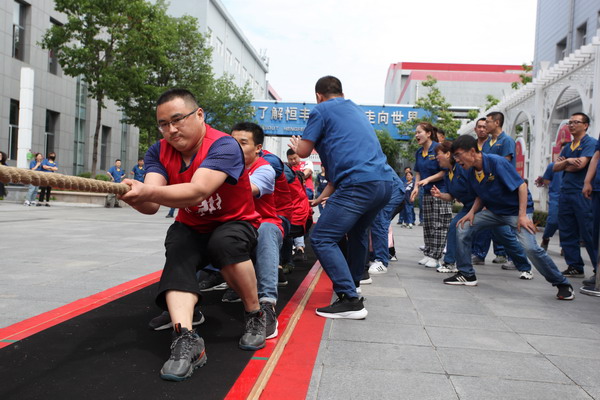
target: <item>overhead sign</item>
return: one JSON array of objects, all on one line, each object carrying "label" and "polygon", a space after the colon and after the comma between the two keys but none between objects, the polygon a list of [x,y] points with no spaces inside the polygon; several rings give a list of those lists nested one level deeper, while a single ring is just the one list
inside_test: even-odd
[{"label": "overhead sign", "polygon": [[[250,104],[255,108],[255,120],[263,129],[266,135],[285,136],[302,135],[311,111],[316,105],[316,103],[298,103],[271,101],[254,101]],[[422,109],[418,109],[411,106],[387,105],[359,105],[372,125],[375,130],[386,130],[395,140],[408,140],[411,138],[404,135],[400,136],[396,127],[399,123],[422,117],[425,113]]]}]

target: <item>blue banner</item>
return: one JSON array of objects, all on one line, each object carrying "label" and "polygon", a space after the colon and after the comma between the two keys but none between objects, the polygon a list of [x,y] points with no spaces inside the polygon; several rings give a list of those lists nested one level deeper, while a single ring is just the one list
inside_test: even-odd
[{"label": "blue banner", "polygon": [[[302,135],[311,111],[316,105],[316,103],[299,103],[268,101],[254,101],[250,104],[255,108],[255,120],[263,129],[266,135],[283,136]],[[386,130],[395,140],[409,140],[410,137],[403,135],[399,135],[396,125],[413,119],[422,117],[425,113],[422,109],[418,109],[410,106],[388,105],[359,105],[371,123],[375,130]]]}]

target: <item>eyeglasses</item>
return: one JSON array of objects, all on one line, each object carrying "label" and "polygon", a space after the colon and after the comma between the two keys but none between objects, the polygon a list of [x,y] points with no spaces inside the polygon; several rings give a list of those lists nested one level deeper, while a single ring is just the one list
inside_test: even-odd
[{"label": "eyeglasses", "polygon": [[453,156],[454,160],[458,160],[462,155],[463,153],[464,155],[464,151],[462,152],[454,152]]},{"label": "eyeglasses", "polygon": [[569,126],[574,125],[582,124],[584,123],[583,121],[575,120],[571,120],[567,123]]},{"label": "eyeglasses", "polygon": [[185,115],[172,119],[171,121],[163,122],[158,123],[158,127],[159,131],[164,132],[169,130],[170,126],[172,126],[176,128],[178,128],[182,126],[185,119],[198,111],[199,107],[193,111]]}]

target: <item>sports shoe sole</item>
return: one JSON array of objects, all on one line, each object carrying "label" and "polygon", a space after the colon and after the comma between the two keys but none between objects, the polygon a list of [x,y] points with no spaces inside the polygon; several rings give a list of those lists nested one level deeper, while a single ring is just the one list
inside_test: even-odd
[{"label": "sports shoe sole", "polygon": [[[152,329],[155,331],[159,331],[173,328],[173,326],[172,322],[170,322],[168,323],[163,325]],[[196,326],[201,324],[205,322],[205,318],[203,313],[202,316],[200,320],[192,322],[192,326]]]},{"label": "sports shoe sole", "polygon": [[436,268],[438,269],[436,271],[440,273],[454,273],[458,272],[458,269],[452,269],[445,267],[441,266],[443,267]]},{"label": "sports shoe sole", "polygon": [[266,337],[267,340],[275,338],[278,336],[278,321],[276,321],[275,331],[270,335]]},{"label": "sports shoe sole", "polygon": [[451,285],[460,286],[458,285],[469,286],[477,286],[477,281],[472,281],[474,282],[443,282],[444,284]]},{"label": "sports shoe sole", "polygon": [[383,270],[379,269],[372,269],[374,270],[369,269],[369,271],[368,271],[370,275],[379,275],[384,274],[388,272],[387,269]]},{"label": "sports shoe sole", "polygon": [[323,317],[327,318],[336,319],[349,319],[358,320],[365,319],[369,312],[364,308],[361,310],[355,311],[351,311],[336,313],[331,313],[321,312],[316,309],[316,314]]},{"label": "sports shoe sole", "polygon": [[369,277],[368,279],[360,280],[360,284],[363,285],[368,284],[372,284],[373,281],[372,278]]},{"label": "sports shoe sole", "polygon": [[591,285],[589,286],[584,286],[579,289],[580,293],[587,295],[598,297],[600,297],[600,291],[598,291],[595,289],[595,285]]},{"label": "sports shoe sole", "polygon": [[202,292],[216,291],[220,291],[228,289],[228,284],[225,282],[221,283],[212,287],[202,289],[198,289]]},{"label": "sports shoe sole", "polygon": [[266,346],[266,342],[264,342],[260,345],[256,346],[244,345],[240,343],[238,345],[240,349],[245,350],[252,351],[259,350],[265,347]]},{"label": "sports shoe sole", "polygon": [[205,365],[207,361],[207,357],[205,351],[202,355],[198,360],[191,364],[190,368],[187,373],[183,376],[179,376],[170,374],[164,374],[162,368],[160,372],[160,377],[164,380],[180,382],[188,378],[193,374],[194,370],[201,367]]}]

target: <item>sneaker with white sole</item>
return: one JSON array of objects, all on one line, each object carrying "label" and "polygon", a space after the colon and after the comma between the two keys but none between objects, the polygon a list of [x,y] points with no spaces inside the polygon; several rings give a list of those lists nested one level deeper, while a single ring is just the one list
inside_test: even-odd
[{"label": "sneaker with white sole", "polygon": [[387,273],[388,270],[386,266],[382,264],[382,262],[378,260],[377,260],[369,267],[368,271],[370,275],[376,275],[383,274]]},{"label": "sneaker with white sole", "polygon": [[365,268],[363,275],[360,281],[360,285],[371,284],[373,283],[372,279],[369,274],[369,268]]},{"label": "sneaker with white sole", "polygon": [[560,300],[571,300],[574,298],[573,289],[571,285],[569,284],[559,284],[561,285],[557,285],[558,291],[556,297]]},{"label": "sneaker with white sole", "polygon": [[441,266],[437,268],[437,272],[442,273],[454,273],[458,272],[458,269],[457,269],[455,264],[453,263],[449,263],[443,262]]},{"label": "sneaker with white sole", "polygon": [[464,275],[460,272],[458,272],[453,276],[449,278],[443,280],[443,284],[453,285],[477,286],[477,279],[475,275],[469,277]]},{"label": "sneaker with white sole", "polygon": [[365,319],[368,313],[363,304],[364,298],[360,297],[352,298],[346,296],[342,294],[329,306],[318,308],[316,310],[316,314],[323,317],[337,319]]},{"label": "sneaker with white sole", "polygon": [[511,260],[509,260],[509,261],[501,266],[502,269],[505,270],[516,270],[517,268],[513,261]]},{"label": "sneaker with white sole", "polygon": [[424,266],[427,268],[438,268],[441,266],[438,260],[431,258],[430,259]]},{"label": "sneaker with white sole", "polygon": [[432,258],[428,256],[425,256],[425,257],[421,259],[418,263],[420,265],[424,265],[431,260],[432,260]]},{"label": "sneaker with white sole", "polygon": [[390,257],[390,261],[398,261],[397,257],[395,255],[391,255]]},{"label": "sneaker with white sole", "polygon": [[160,377],[165,380],[176,381],[181,381],[190,377],[195,369],[203,366],[207,360],[204,343],[203,339],[193,330],[183,329],[179,323],[174,328],[172,344],[171,345],[171,354],[168,360],[164,364],[160,371]]},{"label": "sneaker with white sole", "polygon": [[519,278],[525,280],[529,280],[533,279],[533,275],[531,271],[522,271]]},{"label": "sneaker with white sole", "polygon": [[[168,311],[163,311],[161,314],[154,318],[149,322],[149,328],[156,331],[165,330],[173,327],[170,315]],[[195,309],[194,310],[192,326],[196,326],[201,324],[205,321],[205,317],[199,310]]]},{"label": "sneaker with white sole", "polygon": [[425,245],[421,245],[420,247],[419,245],[419,250],[424,251],[426,246]]}]

